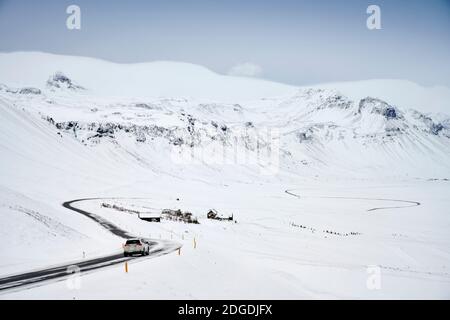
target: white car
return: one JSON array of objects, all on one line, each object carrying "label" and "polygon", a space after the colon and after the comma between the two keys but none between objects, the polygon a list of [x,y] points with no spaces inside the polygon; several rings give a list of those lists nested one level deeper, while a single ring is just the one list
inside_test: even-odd
[{"label": "white car", "polygon": [[125,257],[130,256],[134,254],[149,255],[149,251],[150,247],[148,242],[144,239],[135,238],[133,239],[128,239],[124,245],[123,247],[124,249],[124,255]]}]

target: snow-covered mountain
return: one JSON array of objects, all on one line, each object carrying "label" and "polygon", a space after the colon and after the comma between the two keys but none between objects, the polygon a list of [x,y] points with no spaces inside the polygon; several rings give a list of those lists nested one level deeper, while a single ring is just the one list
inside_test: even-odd
[{"label": "snow-covered mountain", "polygon": [[354,100],[359,100],[369,96],[378,98],[387,101],[391,104],[407,108],[411,108],[424,113],[450,113],[450,90],[448,87],[440,86],[425,87],[410,81],[405,80],[387,79],[373,79],[375,80],[353,81],[334,83],[327,83],[319,84],[313,87],[317,88],[338,90],[343,94]]},{"label": "snow-covered mountain", "polygon": [[[18,53],[0,55],[1,78],[2,84],[0,88],[5,108],[15,108],[39,117],[57,134],[66,139],[75,139],[95,152],[96,146],[119,148],[138,159],[140,165],[146,164],[149,168],[161,166],[161,159],[146,154],[148,146],[154,149],[154,153],[178,162],[204,164],[209,167],[233,162],[235,148],[256,158],[261,150],[256,145],[268,152],[271,144],[276,144],[277,171],[304,174],[334,173],[369,174],[419,174],[433,176],[446,176],[448,168],[450,118],[443,114],[422,113],[406,106],[402,107],[371,95],[355,100],[334,89],[308,88],[295,88],[259,80],[221,76],[201,67],[184,64],[162,62],[139,65],[118,65],[92,59],[32,53]],[[29,70],[26,74],[18,73],[17,67]],[[227,101],[216,100],[223,95],[228,95]],[[190,162],[183,156],[189,152]],[[164,97],[150,97],[165,93]],[[216,99],[208,100],[210,94]],[[180,157],[179,161],[172,158]]]},{"label": "snow-covered mountain", "polygon": [[[0,83],[18,87],[41,87],[46,83],[50,76],[60,71],[70,78],[80,82],[86,88],[95,93],[111,97],[118,96],[125,97],[156,98],[160,97],[205,99],[209,101],[214,100],[221,102],[235,102],[252,99],[294,94],[297,87],[253,78],[247,78],[219,75],[204,67],[187,63],[164,61],[130,64],[119,64],[93,58],[59,55],[37,52],[14,52],[12,53],[0,53]],[[424,87],[406,80],[380,79],[372,80],[319,84],[309,87],[337,90],[353,100],[359,100],[368,96],[381,99],[404,108],[413,108],[424,113],[449,113],[450,89],[445,87]]]},{"label": "snow-covered mountain", "polygon": [[204,67],[187,63],[164,61],[130,64],[119,64],[97,59],[71,56],[64,56],[34,52],[19,52],[17,53],[0,53],[0,82],[12,86],[21,87],[25,86],[42,87],[55,72],[60,71],[71,79],[76,80],[92,93],[112,97],[116,96],[127,97],[144,97],[148,98],[163,97],[194,97],[200,99],[217,100],[222,102],[240,99],[253,99],[262,95],[267,96],[279,95],[293,90],[294,87],[257,79],[251,79],[219,75]]},{"label": "snow-covered mountain", "polygon": [[[448,181],[450,170],[450,117],[446,115],[447,89],[426,89],[404,81],[378,81],[296,88],[268,81],[219,75],[202,67],[183,63],[163,62],[123,65],[94,59],[22,52],[0,54],[0,210],[2,241],[8,239],[15,244],[1,249],[2,261],[15,261],[25,268],[63,259],[72,259],[79,248],[92,248],[93,253],[117,247],[117,238],[60,207],[61,202],[79,197],[101,196],[150,196],[162,207],[174,205],[173,199],[182,194],[191,201],[184,203],[193,210],[206,210],[211,204],[205,201],[215,199],[214,206],[243,211],[242,218],[249,223],[245,234],[255,235],[259,233],[260,220],[268,221],[264,228],[278,227],[282,235],[289,232],[279,226],[280,222],[264,212],[275,212],[285,219],[296,217],[297,204],[283,198],[285,189],[307,181],[306,190],[312,186],[320,190],[331,181],[404,181]],[[353,227],[371,231],[366,225],[358,225],[357,220],[302,217],[312,225],[340,226],[344,230]],[[388,229],[402,221],[400,216],[380,223]],[[411,103],[430,103],[438,114]],[[430,209],[441,219],[442,201]],[[11,272],[11,265],[0,266],[1,273]],[[28,252],[27,258],[16,256],[17,251]],[[313,213],[316,203],[302,209]],[[256,188],[265,197],[262,201],[256,195]],[[406,227],[405,232],[415,230],[415,225]],[[393,96],[396,87],[404,93]],[[429,261],[446,259],[438,255]],[[236,192],[224,191],[231,185]],[[426,220],[424,226],[436,221]],[[255,238],[245,238],[250,244]],[[46,247],[42,253],[38,246]]]}]

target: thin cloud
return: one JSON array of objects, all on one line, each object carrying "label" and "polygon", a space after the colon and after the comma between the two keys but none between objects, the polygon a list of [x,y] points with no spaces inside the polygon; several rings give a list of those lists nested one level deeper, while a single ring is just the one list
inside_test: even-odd
[{"label": "thin cloud", "polygon": [[232,67],[228,72],[229,75],[236,76],[254,77],[258,77],[262,75],[263,71],[262,67],[256,64],[250,62],[246,62],[244,63],[238,64]]}]

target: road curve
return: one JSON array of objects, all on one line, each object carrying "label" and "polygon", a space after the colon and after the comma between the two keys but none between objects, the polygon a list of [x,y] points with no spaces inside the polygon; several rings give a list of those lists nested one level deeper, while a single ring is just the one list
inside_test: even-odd
[{"label": "road curve", "polygon": [[[167,254],[176,250],[181,246],[175,242],[160,240],[154,240],[150,239],[150,252],[148,256],[140,257],[124,257],[122,253],[116,253],[111,255],[62,264],[61,265],[0,278],[0,292],[15,289],[20,289],[37,285],[42,284],[51,280],[61,280],[75,272],[80,273],[87,272],[125,262],[131,260],[138,259],[142,260]],[[63,207],[84,215],[95,221],[115,235],[125,239],[134,237],[134,236],[100,216],[90,212],[72,206],[73,203],[89,200],[95,200],[103,198],[84,198],[63,202]]]},{"label": "road curve", "polygon": [[68,209],[84,215],[93,220],[112,233],[124,239],[133,238],[134,236],[130,234],[126,231],[118,227],[112,223],[108,221],[102,217],[93,213],[74,207],[72,204],[78,202],[92,200],[99,200],[104,198],[84,198],[80,199],[77,199],[64,202],[62,206]]},{"label": "road curve", "polygon": [[[329,196],[318,196],[316,197],[308,197],[310,198],[333,199],[337,199],[358,200],[381,201],[385,201],[405,203],[406,205],[399,206],[395,206],[377,207],[367,209],[367,211],[372,211],[390,209],[396,209],[417,206],[421,205],[421,203],[419,202],[407,200],[394,199],[378,198],[371,198],[355,197],[351,197]],[[294,190],[285,190],[285,193],[298,198],[300,199],[303,198],[299,195],[291,191],[296,191]]]}]

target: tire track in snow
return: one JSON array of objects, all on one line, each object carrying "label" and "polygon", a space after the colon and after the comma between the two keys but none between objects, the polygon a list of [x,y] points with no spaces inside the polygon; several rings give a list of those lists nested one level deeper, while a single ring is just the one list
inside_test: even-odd
[{"label": "tire track in snow", "polygon": [[[380,268],[388,272],[391,272],[397,276],[399,274],[403,276],[427,280],[432,280],[437,279],[441,281],[445,281],[450,283],[450,273],[440,271],[418,270],[413,268],[381,265],[376,265]],[[352,197],[344,197],[322,196],[317,197],[307,197],[310,198],[319,198],[359,200],[389,201],[408,203],[410,205],[400,206],[380,207],[371,208],[366,211],[371,211],[387,209],[404,208],[418,206],[422,203],[414,201],[395,199],[374,198]],[[367,269],[370,265],[360,264],[338,264],[333,262],[321,261],[314,261],[312,260],[307,263],[303,262],[302,265],[310,265],[316,267],[337,267],[347,269],[356,269],[363,268]],[[287,189],[285,193],[300,199],[303,197],[293,192],[296,189]]]},{"label": "tire track in snow", "polygon": [[[421,203],[416,201],[404,200],[397,199],[375,198],[353,197],[328,196],[321,196],[313,197],[309,196],[308,198],[312,198],[333,199],[356,200],[380,201],[384,201],[397,202],[405,203],[408,205],[398,206],[375,207],[367,210],[368,211],[372,211],[390,209],[397,209],[417,206],[421,205]],[[290,189],[292,190],[285,190],[285,193],[298,198],[300,199],[303,198],[299,195],[292,192],[294,190]]]}]

